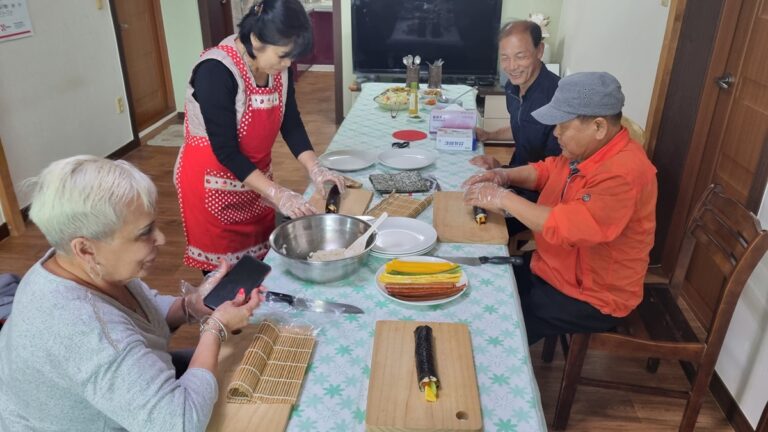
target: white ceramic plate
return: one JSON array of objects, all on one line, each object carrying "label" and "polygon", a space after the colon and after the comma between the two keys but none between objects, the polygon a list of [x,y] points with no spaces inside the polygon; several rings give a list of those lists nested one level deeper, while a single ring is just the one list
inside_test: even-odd
[{"label": "white ceramic plate", "polygon": [[387,255],[404,255],[411,254],[431,248],[437,240],[437,232],[431,225],[413,218],[401,217],[388,217],[377,229],[377,233],[376,242],[371,251]]},{"label": "white ceramic plate", "polygon": [[[461,296],[468,289],[468,279],[464,270],[462,268],[462,275],[458,283],[460,285],[466,285],[460,292],[453,296],[438,300],[424,301],[408,301],[399,299],[389,295],[383,284],[379,282],[379,277],[385,270],[385,265],[383,265],[377,272],[375,277],[376,285],[380,293],[386,297],[396,302],[414,306],[428,306],[441,304],[449,302]],[[449,261],[435,257],[423,256],[412,256],[407,259],[408,261],[421,262],[447,262]]]},{"label": "white ceramic plate", "polygon": [[389,167],[402,170],[410,170],[423,168],[433,163],[437,159],[437,154],[433,152],[419,149],[408,149],[395,149],[387,150],[379,154],[379,162]]},{"label": "white ceramic plate", "polygon": [[375,163],[375,157],[371,154],[367,152],[358,150],[340,150],[336,151],[328,152],[318,158],[323,165],[328,168],[340,171],[351,171],[360,170],[368,167]]}]

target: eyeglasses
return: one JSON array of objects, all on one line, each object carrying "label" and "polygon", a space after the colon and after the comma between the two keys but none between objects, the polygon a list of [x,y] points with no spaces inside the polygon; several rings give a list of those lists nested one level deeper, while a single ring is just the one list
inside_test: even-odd
[{"label": "eyeglasses", "polygon": [[391,146],[393,147],[391,148],[397,148],[401,149],[403,148],[407,148],[410,146],[410,142],[408,141],[404,141],[400,142],[393,142]]}]

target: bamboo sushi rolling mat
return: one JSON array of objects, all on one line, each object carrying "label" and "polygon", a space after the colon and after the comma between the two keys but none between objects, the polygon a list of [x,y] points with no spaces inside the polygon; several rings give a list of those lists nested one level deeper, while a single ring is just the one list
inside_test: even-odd
[{"label": "bamboo sushi rolling mat", "polygon": [[380,216],[383,212],[387,212],[390,217],[395,216],[408,217],[415,218],[427,208],[432,202],[434,196],[430,195],[420,201],[402,194],[392,193],[366,212],[366,215],[376,217]]},{"label": "bamboo sushi rolling mat", "polygon": [[302,384],[315,342],[315,338],[311,329],[296,327],[279,327],[268,321],[264,321],[259,324],[257,332],[250,346],[247,350],[227,389],[227,402],[245,404],[261,403],[268,404],[276,404],[295,403]]}]

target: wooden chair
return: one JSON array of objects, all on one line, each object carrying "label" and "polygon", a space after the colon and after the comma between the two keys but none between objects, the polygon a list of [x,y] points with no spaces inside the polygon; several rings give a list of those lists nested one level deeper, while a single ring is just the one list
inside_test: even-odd
[{"label": "wooden chair", "polygon": [[[562,430],[566,428],[576,391],[578,385],[632,391],[687,400],[679,431],[693,430],[730,322],[737,302],[748,279],[768,248],[768,231],[763,231],[756,217],[733,199],[725,195],[719,185],[712,185],[705,192],[697,206],[687,228],[674,273],[668,287],[656,285],[646,286],[646,299],[626,320],[630,335],[614,332],[571,335],[568,353],[553,423],[554,430]],[[686,391],[658,388],[582,377],[581,372],[588,349],[604,351],[621,355],[653,359],[657,358],[679,360],[689,374],[691,389]],[[677,305],[677,301],[686,277],[695,248],[704,248],[724,277],[724,283],[716,303],[711,321],[699,323],[707,336],[700,342]],[[656,329],[648,325],[654,323],[659,324]],[[654,317],[649,320],[642,319],[649,315]]]}]

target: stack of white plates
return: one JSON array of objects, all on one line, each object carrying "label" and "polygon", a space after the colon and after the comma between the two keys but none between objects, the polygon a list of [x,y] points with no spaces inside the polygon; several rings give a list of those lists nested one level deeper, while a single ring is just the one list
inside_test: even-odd
[{"label": "stack of white plates", "polygon": [[416,255],[421,255],[426,253],[433,249],[437,241],[437,231],[429,224],[412,218],[400,217],[388,217],[377,229],[377,235],[376,242],[371,251],[372,255],[384,258],[395,258]]}]

